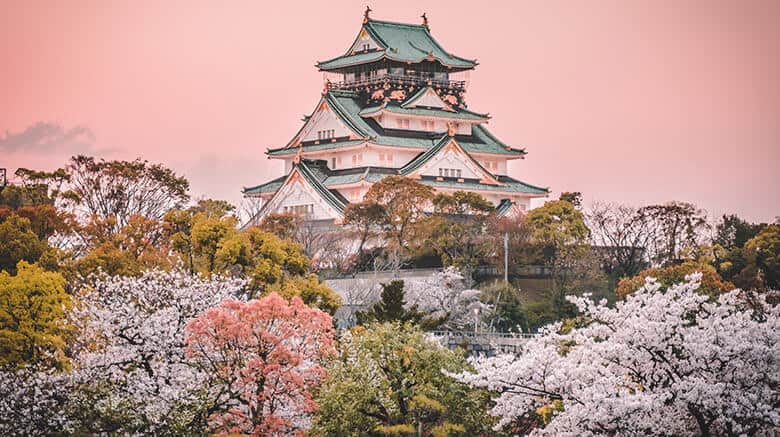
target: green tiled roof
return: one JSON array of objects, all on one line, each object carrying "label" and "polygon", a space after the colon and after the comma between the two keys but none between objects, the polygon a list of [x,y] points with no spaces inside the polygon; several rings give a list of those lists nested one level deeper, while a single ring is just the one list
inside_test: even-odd
[{"label": "green tiled roof", "polygon": [[[361,117],[362,108],[355,92],[341,90],[331,90],[323,97],[346,124],[358,134],[367,138],[369,142],[380,145],[414,148],[424,150],[434,146],[439,139],[438,134],[428,132],[406,131],[400,131],[384,129],[375,121]],[[525,151],[521,149],[510,148],[498,140],[481,124],[473,124],[472,129],[472,135],[455,135],[458,142],[468,153],[485,153],[518,156],[524,155]],[[328,150],[359,143],[361,140],[344,140],[331,143],[304,145],[304,151]],[[282,156],[297,153],[297,148],[289,145],[283,148],[270,149],[266,152],[270,156]],[[453,114],[445,111],[441,113]]]},{"label": "green tiled roof", "polygon": [[462,69],[470,69],[478,65],[476,61],[463,58],[450,54],[435,40],[426,26],[374,20],[368,20],[364,25],[365,30],[380,46],[382,50],[341,56],[316,64],[322,70],[333,70],[359,64],[373,62],[384,58],[401,62],[418,63],[428,59],[434,59],[446,66]]},{"label": "green tiled roof", "polygon": [[466,120],[485,120],[490,117],[485,114],[481,114],[461,108],[455,108],[454,112],[436,108],[423,108],[421,107],[407,108],[393,104],[382,106],[375,106],[366,108],[360,111],[359,116],[366,117],[383,109],[386,111],[399,114],[404,114],[426,116]]},{"label": "green tiled roof", "polygon": [[[314,144],[304,145],[304,151],[310,152],[335,149],[360,144],[364,142],[363,140],[341,140],[343,141],[327,142],[319,144]],[[286,148],[270,149],[266,152],[270,156],[280,156],[293,154],[297,153],[298,148],[296,147]]]},{"label": "green tiled roof", "polygon": [[242,193],[247,194],[258,194],[263,193],[274,192],[278,190],[283,184],[287,177],[288,176],[283,176],[270,181],[256,186],[245,188],[242,191]]},{"label": "green tiled roof", "polygon": [[434,178],[422,178],[420,182],[436,188],[447,188],[465,190],[477,190],[501,192],[508,192],[534,194],[544,195],[549,193],[549,189],[534,186],[505,176],[500,176],[499,180],[503,185],[496,185],[482,184],[477,181],[467,180],[464,182],[458,182],[454,180],[450,180],[438,181]]}]

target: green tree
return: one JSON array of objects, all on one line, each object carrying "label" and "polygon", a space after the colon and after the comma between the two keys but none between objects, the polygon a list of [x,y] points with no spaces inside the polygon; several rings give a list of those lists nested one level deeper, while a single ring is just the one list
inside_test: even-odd
[{"label": "green tree", "polygon": [[[401,322],[410,322],[418,324],[424,320],[425,314],[418,311],[416,307],[406,308],[404,285],[403,280],[394,280],[385,284],[381,284],[382,288],[380,300],[365,312],[356,312],[357,323],[363,325],[375,322],[381,323],[394,321]],[[433,324],[435,326],[435,322],[430,321],[426,326]]]},{"label": "green tree", "polygon": [[297,228],[302,225],[302,217],[291,213],[273,213],[265,215],[262,220],[259,226],[262,230],[272,233],[283,239],[293,239],[295,236]]},{"label": "green tree", "polygon": [[583,215],[574,205],[566,201],[560,200],[545,203],[545,205],[529,212],[527,222],[531,229],[534,242],[541,247],[546,265],[550,270],[552,278],[551,298],[553,307],[559,319],[574,316],[574,307],[565,300],[565,296],[593,290],[595,284],[605,279],[599,269],[597,258],[592,252],[587,242],[589,234]]},{"label": "green tree", "polygon": [[198,272],[205,275],[218,274],[245,278],[249,280],[250,299],[276,292],[288,300],[295,296],[300,297],[306,305],[315,306],[332,314],[341,304],[341,298],[331,289],[310,272],[311,262],[305,254],[301,245],[289,239],[281,238],[257,225],[244,231],[236,229],[237,219],[229,214],[234,209],[225,202],[207,199],[186,210],[171,210],[166,215],[164,221],[172,246],[192,273]]},{"label": "green tree", "polygon": [[179,253],[189,272],[211,273],[218,269],[217,262],[217,252],[221,246],[228,245],[225,240],[237,238],[236,218],[228,214],[236,209],[227,202],[220,200],[204,199],[188,209],[173,209],[167,212],[163,219],[165,232],[174,250]]},{"label": "green tree", "polygon": [[[5,270],[14,275],[18,261],[25,261],[32,263],[39,261],[43,257],[50,259],[53,257],[53,250],[46,241],[41,241],[32,229],[31,220],[12,214],[0,220],[0,271]],[[52,267],[52,262],[46,260],[47,267]]]},{"label": "green tree", "polygon": [[746,242],[743,249],[743,255],[748,265],[739,273],[739,282],[742,284],[750,284],[750,279],[755,278],[752,288],[763,289],[771,289],[775,290],[780,289],[780,224],[773,224],[765,227],[754,237]]},{"label": "green tree", "polygon": [[434,196],[433,188],[402,176],[389,176],[372,185],[364,197],[364,203],[377,205],[382,208],[369,208],[367,212],[379,214],[376,218],[378,227],[383,230],[387,253],[395,258],[396,270],[404,260],[415,248],[423,243],[420,236],[424,228],[426,214],[425,210],[429,205]]},{"label": "green tree", "polygon": [[385,210],[383,206],[378,203],[367,201],[349,204],[345,209],[344,214],[344,224],[355,229],[358,235],[357,257],[361,258],[365,252],[366,243],[373,237],[385,218]]},{"label": "green tree", "polygon": [[20,261],[15,275],[0,271],[0,368],[17,368],[35,364],[39,364],[61,368],[67,364],[64,352],[68,328],[63,316],[72,303],[65,291],[65,280],[59,273],[49,272],[34,264]]},{"label": "green tree", "polygon": [[311,432],[315,435],[370,436],[397,435],[467,436],[495,434],[491,429],[492,419],[487,413],[487,393],[471,389],[449,377],[444,372],[457,372],[467,369],[468,365],[462,355],[448,350],[425,338],[423,332],[409,324],[401,324],[394,322],[355,328],[342,338],[339,357],[328,365],[327,378],[316,399],[320,408]]},{"label": "green tree", "polygon": [[426,242],[432,246],[439,255],[446,266],[456,266],[467,279],[471,280],[474,269],[486,260],[491,253],[495,251],[495,246],[486,232],[489,221],[494,208],[492,204],[477,193],[457,191],[451,195],[443,194],[436,195],[433,200],[434,210],[433,216],[428,220],[425,227],[428,231]]},{"label": "green tree", "polygon": [[582,196],[581,192],[562,192],[559,197],[559,200],[568,202],[572,204],[577,209],[581,208],[582,204]]}]

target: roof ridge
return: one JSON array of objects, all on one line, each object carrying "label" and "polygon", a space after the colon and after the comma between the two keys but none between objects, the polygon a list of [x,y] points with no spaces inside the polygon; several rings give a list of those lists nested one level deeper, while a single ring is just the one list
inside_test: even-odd
[{"label": "roof ridge", "polygon": [[511,181],[509,182],[519,183],[531,188],[543,191],[549,192],[550,188],[548,187],[542,187],[531,184],[512,177],[508,175],[503,175],[503,178],[509,179]]},{"label": "roof ridge", "polygon": [[402,26],[410,27],[421,28],[428,30],[427,27],[422,24],[405,23],[401,22],[385,20],[379,20],[371,18],[365,24],[375,23]]}]

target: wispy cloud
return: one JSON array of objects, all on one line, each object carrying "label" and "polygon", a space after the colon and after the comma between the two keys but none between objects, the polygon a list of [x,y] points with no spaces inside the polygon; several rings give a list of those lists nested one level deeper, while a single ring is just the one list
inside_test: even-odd
[{"label": "wispy cloud", "polygon": [[30,154],[41,153],[63,152],[71,154],[90,153],[95,151],[95,136],[89,128],[82,126],[67,128],[55,123],[47,122],[38,122],[19,132],[6,131],[5,135],[0,135],[0,152],[9,154],[20,153],[26,153]]}]

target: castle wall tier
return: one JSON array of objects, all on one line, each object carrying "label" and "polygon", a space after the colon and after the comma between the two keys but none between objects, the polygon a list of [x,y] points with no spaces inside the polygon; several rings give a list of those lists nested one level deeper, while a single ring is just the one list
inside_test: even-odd
[{"label": "castle wall tier", "polygon": [[434,188],[437,192],[450,193],[461,190],[478,193],[494,204],[498,215],[519,214],[531,208],[531,199],[549,195],[549,189],[525,183],[508,175],[508,161],[525,157],[527,151],[503,143],[488,130],[490,114],[472,111],[465,100],[469,71],[477,65],[477,61],[457,56],[447,51],[433,38],[427,24],[417,25],[374,20],[367,16],[353,42],[343,55],[318,63],[317,67],[326,74],[326,82],[321,98],[296,133],[285,146],[267,149],[268,158],[283,160],[285,176],[242,190],[245,196],[260,199],[263,205],[253,221],[257,222],[270,213],[288,213],[302,215],[308,219],[339,222],[348,203],[360,202],[373,184],[390,175],[409,177]]}]

